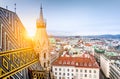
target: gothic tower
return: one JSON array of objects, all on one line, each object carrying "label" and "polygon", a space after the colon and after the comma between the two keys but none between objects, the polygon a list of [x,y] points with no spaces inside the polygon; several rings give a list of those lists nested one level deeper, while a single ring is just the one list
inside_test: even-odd
[{"label": "gothic tower", "polygon": [[49,53],[49,43],[48,36],[46,30],[46,23],[43,17],[42,7],[41,5],[40,11],[40,15],[36,22],[36,29],[37,27],[35,38],[35,49],[36,51],[39,55],[39,60],[41,64],[41,66],[45,69],[49,68],[50,66],[50,60],[49,56],[50,58]]}]

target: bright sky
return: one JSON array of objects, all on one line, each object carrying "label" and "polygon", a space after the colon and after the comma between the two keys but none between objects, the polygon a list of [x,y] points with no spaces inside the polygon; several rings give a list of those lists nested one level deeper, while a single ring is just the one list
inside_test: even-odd
[{"label": "bright sky", "polygon": [[8,9],[14,11],[14,3],[18,4],[17,5],[17,13],[21,20],[24,25],[28,31],[32,33],[35,32],[36,28],[36,20],[39,16],[40,6],[42,2],[43,8],[44,18],[46,19],[47,23],[47,29],[48,33],[56,34],[65,35],[63,34],[70,35],[85,35],[110,34],[120,34],[120,0],[0,0],[0,6],[3,7],[8,6]]}]

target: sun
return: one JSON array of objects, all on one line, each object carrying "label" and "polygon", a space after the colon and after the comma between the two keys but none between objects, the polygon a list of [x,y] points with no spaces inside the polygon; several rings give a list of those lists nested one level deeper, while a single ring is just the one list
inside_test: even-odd
[{"label": "sun", "polygon": [[33,38],[35,36],[35,32],[33,31],[28,31],[28,36]]}]

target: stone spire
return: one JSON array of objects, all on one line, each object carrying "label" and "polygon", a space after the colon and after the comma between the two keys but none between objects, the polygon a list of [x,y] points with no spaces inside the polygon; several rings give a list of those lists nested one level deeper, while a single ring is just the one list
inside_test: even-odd
[{"label": "stone spire", "polygon": [[43,17],[42,5],[41,4],[40,11],[40,20],[44,21],[42,20],[44,20]]},{"label": "stone spire", "polygon": [[37,19],[36,26],[38,28],[46,28],[46,24],[43,17],[42,5],[41,4],[40,11],[39,19]]}]

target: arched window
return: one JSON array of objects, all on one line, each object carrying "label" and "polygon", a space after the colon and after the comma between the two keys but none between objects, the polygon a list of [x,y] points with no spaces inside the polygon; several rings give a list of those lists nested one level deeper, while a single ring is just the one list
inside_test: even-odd
[{"label": "arched window", "polygon": [[46,59],[46,53],[44,53],[44,59]]},{"label": "arched window", "polygon": [[44,69],[46,67],[46,63],[44,61]]},{"label": "arched window", "polygon": [[50,62],[49,60],[48,63],[48,67],[50,63]]}]

